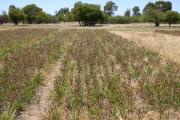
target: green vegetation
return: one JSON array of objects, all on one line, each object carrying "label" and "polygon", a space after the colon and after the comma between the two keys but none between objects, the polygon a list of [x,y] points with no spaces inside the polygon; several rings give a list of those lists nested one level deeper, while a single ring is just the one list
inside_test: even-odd
[{"label": "green vegetation", "polygon": [[117,11],[118,7],[114,2],[110,1],[109,2],[108,1],[104,7],[104,12],[110,16],[114,14],[115,11]]},{"label": "green vegetation", "polygon": [[25,15],[21,9],[14,7],[10,7],[9,10],[9,17],[12,22],[16,25],[20,22],[18,21],[22,21],[25,20]]},{"label": "green vegetation", "polygon": [[172,23],[174,23],[178,22],[178,21],[180,18],[180,16],[178,12],[174,11],[167,11],[166,14],[166,22],[168,22],[169,26],[170,27]]},{"label": "green vegetation", "polygon": [[137,6],[136,6],[132,8],[133,14],[133,16],[140,16],[141,15],[140,10],[141,9]]},{"label": "green vegetation", "polygon": [[[141,14],[139,6],[135,6],[131,9],[127,9],[124,14],[123,16],[116,15],[112,15],[118,10],[118,7],[115,2],[111,1],[106,2],[106,3],[102,11],[100,5],[96,4],[83,3],[81,1],[74,3],[74,8],[71,9],[71,10],[67,7],[62,8],[59,10],[55,12],[55,15],[51,15],[47,13],[41,8],[39,7],[35,4],[31,4],[24,6],[21,10],[20,8],[16,8],[14,5],[10,5],[9,10],[9,16],[4,10],[0,16],[0,23],[2,26],[4,22],[5,23],[9,22],[9,20],[17,25],[19,22],[33,24],[33,23],[37,24],[44,23],[54,23],[54,24],[62,21],[65,22],[70,22],[74,21],[79,22],[80,27],[81,26],[93,26],[98,23],[99,24],[106,24],[110,23],[117,24],[141,23],[146,22],[150,22],[154,23],[156,27],[160,27],[160,23],[168,23],[169,25],[179,23],[180,20],[179,13],[175,11],[172,11],[172,2],[168,1],[162,1],[150,2],[146,4]],[[132,15],[131,13],[132,10]]]},{"label": "green vegetation", "polygon": [[56,15],[59,21],[65,21],[63,22],[73,21],[74,19],[72,14],[69,10],[69,8],[62,8],[58,11],[56,11]]},{"label": "green vegetation", "polygon": [[158,1],[154,3],[150,2],[147,4],[143,10],[143,13],[147,21],[152,22],[154,22],[156,27],[159,27],[160,23],[164,21],[165,21],[166,18],[165,17],[167,11],[171,11],[172,7],[172,3],[168,1]]},{"label": "green vegetation", "polygon": [[40,22],[40,19],[43,20],[45,19],[46,22],[47,17],[46,13],[42,11],[43,10],[34,4],[29,4],[31,5],[26,5],[23,9],[22,7],[23,12],[27,15],[27,19],[28,23],[32,24],[33,23],[37,21],[38,22]]},{"label": "green vegetation", "polygon": [[127,9],[124,14],[125,17],[130,17],[131,15],[131,10],[129,9]]},{"label": "green vegetation", "polygon": [[100,10],[100,6],[98,5],[93,4],[89,4],[85,3],[85,4],[81,2],[77,2],[77,4],[76,2],[72,11],[74,15],[75,19],[75,20],[79,22],[80,26],[92,26],[96,24],[97,22],[101,20],[103,16],[101,11]]}]

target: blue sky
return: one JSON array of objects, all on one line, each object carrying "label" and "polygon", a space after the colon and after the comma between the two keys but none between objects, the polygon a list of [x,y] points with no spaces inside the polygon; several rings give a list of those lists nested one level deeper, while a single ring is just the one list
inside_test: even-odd
[{"label": "blue sky", "polygon": [[[5,10],[7,11],[9,6],[10,5],[14,5],[21,8],[27,4],[35,3],[36,4],[40,7],[44,9],[47,13],[54,14],[55,10],[57,10],[61,8],[66,7],[72,8],[75,2],[80,1],[78,0],[0,0],[0,11]],[[117,10],[116,15],[123,15],[125,10],[129,8],[131,8],[137,5],[140,6],[141,10],[142,10],[145,5],[150,1],[157,1],[155,0],[111,0],[114,1],[118,6],[118,12]],[[93,3],[100,4],[102,8],[108,0],[80,0],[83,2],[89,3]],[[173,10],[180,12],[180,0],[170,0],[173,4]]]}]

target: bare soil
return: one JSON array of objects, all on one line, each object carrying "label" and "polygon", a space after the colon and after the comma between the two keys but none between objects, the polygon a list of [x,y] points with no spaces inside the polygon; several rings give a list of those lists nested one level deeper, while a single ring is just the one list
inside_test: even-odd
[{"label": "bare soil", "polygon": [[43,85],[38,88],[36,95],[35,101],[31,105],[27,106],[27,109],[21,113],[21,115],[16,119],[19,120],[41,120],[43,115],[44,115],[49,107],[50,103],[51,105],[51,100],[50,95],[54,88],[54,81],[55,81],[57,76],[59,75],[61,67],[61,63],[59,60],[57,63],[52,66],[49,70],[43,73],[44,75],[44,80]]}]

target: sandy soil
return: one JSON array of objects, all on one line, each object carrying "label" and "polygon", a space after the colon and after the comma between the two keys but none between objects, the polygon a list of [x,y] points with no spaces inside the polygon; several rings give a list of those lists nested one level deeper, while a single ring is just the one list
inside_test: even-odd
[{"label": "sandy soil", "polygon": [[126,38],[131,41],[134,41],[137,45],[145,47],[156,51],[162,55],[165,58],[173,60],[175,62],[180,63],[180,37],[178,36],[169,35],[155,32],[156,31],[123,31],[111,30],[111,33],[122,36],[122,37]]}]

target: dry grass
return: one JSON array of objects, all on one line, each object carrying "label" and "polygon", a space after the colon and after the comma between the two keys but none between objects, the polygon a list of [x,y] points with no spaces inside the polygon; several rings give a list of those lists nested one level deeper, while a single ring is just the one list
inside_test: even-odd
[{"label": "dry grass", "polygon": [[[63,68],[61,73],[55,84],[54,103],[46,115],[44,119],[54,120],[82,119],[112,120],[119,119],[132,119],[136,120],[143,119],[169,119],[174,114],[173,118],[178,117],[179,113],[178,111],[180,107],[179,97],[179,82],[180,76],[179,65],[170,61],[162,60],[159,54],[148,49],[136,46],[135,42],[130,42],[120,37],[114,35],[104,30],[86,30],[70,30],[65,32],[67,36],[72,36],[66,39],[65,46],[70,46],[64,48]],[[170,107],[173,110],[169,110]]]},{"label": "dry grass", "polygon": [[[31,102],[31,98],[32,99],[36,89],[43,79],[40,70],[43,68],[54,59],[58,57],[55,53],[59,53],[59,45],[60,45],[62,41],[57,41],[52,38],[58,34],[51,30],[35,29],[30,29],[26,30],[24,29],[15,31],[17,33],[15,38],[13,42],[9,42],[11,45],[12,50],[6,52],[1,60],[0,81],[0,112],[4,117],[4,112],[9,110],[8,109],[8,108],[16,112],[18,115],[20,111],[24,109],[24,105]],[[21,47],[13,47],[20,43],[21,45],[21,42],[25,44],[30,43],[26,45],[22,45]],[[9,47],[9,44],[5,48],[5,44],[8,40],[8,36],[6,42],[4,42],[4,49]],[[25,30],[26,33],[22,34]],[[58,48],[57,50],[54,48]],[[7,35],[8,33],[4,34]],[[2,120],[3,118],[0,117]],[[24,39],[25,41],[22,40]]]},{"label": "dry grass", "polygon": [[[101,29],[112,29],[108,27],[92,28],[84,27],[83,29],[65,26],[66,30],[59,30],[51,29],[54,25],[48,25],[38,26],[39,25],[26,29],[19,28],[14,30],[0,31],[0,36],[6,38],[1,40],[0,57],[0,119],[7,120],[11,120],[14,116],[18,116],[21,111],[24,110],[25,105],[31,103],[37,88],[42,82],[44,78],[41,72],[42,69],[48,68],[47,66],[55,60],[61,60],[63,67],[55,83],[55,90],[53,93],[53,103],[44,117],[47,120],[73,119],[88,120],[92,119],[103,120],[113,120],[120,119],[131,120],[129,119],[137,120],[141,119],[145,120],[150,119],[180,119],[180,67],[178,63],[180,59],[179,54],[179,40],[178,36],[164,34],[154,31],[149,27],[143,31],[144,27],[141,27],[139,32],[135,31],[135,26],[132,30],[128,30],[131,26],[124,31],[117,31],[120,27],[124,28],[126,26],[117,26],[113,33]],[[13,37],[13,42],[11,36],[12,31],[16,33]]]},{"label": "dry grass", "polygon": [[27,29],[23,28],[25,29],[8,30],[2,31],[0,33],[0,59],[4,59],[5,57],[11,53],[15,52],[17,49],[31,45],[36,43],[37,42],[38,42],[44,38],[42,37],[47,37],[49,33],[50,32],[55,30],[47,29]]},{"label": "dry grass", "polygon": [[180,36],[180,30],[159,30],[156,32],[167,34],[176,36]]},{"label": "dry grass", "polygon": [[[180,40],[179,36],[175,36],[166,34],[161,34],[161,32],[153,31],[144,31],[146,32],[140,31],[120,31],[114,30],[116,31],[110,31],[113,33],[117,35],[119,35],[123,37],[128,39],[126,40],[133,41],[139,46],[141,46],[155,51],[161,54],[164,58],[169,59],[175,62],[180,63]],[[173,34],[175,33],[173,32],[172,32]],[[170,32],[169,34],[171,34]]]}]

